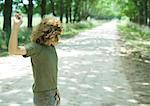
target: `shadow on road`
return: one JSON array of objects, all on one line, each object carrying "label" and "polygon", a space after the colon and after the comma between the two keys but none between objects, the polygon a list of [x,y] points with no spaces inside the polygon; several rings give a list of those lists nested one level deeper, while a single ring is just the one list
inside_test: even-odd
[{"label": "shadow on road", "polygon": [[[134,91],[134,95],[135,99],[136,99],[140,102],[138,103],[150,105],[150,64],[149,62],[147,63],[138,59],[133,58],[133,57],[128,56],[123,58],[122,59],[123,67],[125,68],[124,72],[126,76],[129,81],[130,85],[131,86],[133,91]],[[127,66],[129,67],[126,67]]]},{"label": "shadow on road", "polygon": [[[31,88],[32,78],[28,76],[30,76],[31,75],[27,75],[19,77],[14,78],[13,76],[13,78],[1,79],[0,81],[0,85],[4,85],[2,86],[0,86],[1,87],[0,90],[1,94],[0,92],[0,102],[1,106],[32,106],[32,92]],[[20,105],[21,104],[23,105]]]}]

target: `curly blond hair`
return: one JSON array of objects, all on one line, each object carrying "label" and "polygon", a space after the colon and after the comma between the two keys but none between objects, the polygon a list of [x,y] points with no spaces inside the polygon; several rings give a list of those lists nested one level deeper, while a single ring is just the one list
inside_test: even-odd
[{"label": "curly blond hair", "polygon": [[[57,38],[58,35],[62,34],[63,30],[61,23],[61,22],[54,17],[47,17],[43,18],[39,25],[36,26],[35,29],[33,29],[31,36],[31,41],[34,42],[42,44],[49,40],[50,38],[51,40],[51,37],[55,36]],[[55,40],[58,41],[58,39]]]}]

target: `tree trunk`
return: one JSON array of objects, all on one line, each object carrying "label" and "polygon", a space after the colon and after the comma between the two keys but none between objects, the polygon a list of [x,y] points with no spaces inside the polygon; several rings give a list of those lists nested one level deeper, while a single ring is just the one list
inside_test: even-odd
[{"label": "tree trunk", "polygon": [[73,21],[74,23],[75,21],[79,22],[81,18],[80,15],[81,17],[81,11],[80,11],[82,7],[81,3],[83,2],[78,0],[75,2],[75,5],[73,17],[74,18]]},{"label": "tree trunk", "polygon": [[64,2],[65,1],[61,0],[60,5],[60,21],[63,22],[63,18],[64,10]]},{"label": "tree trunk", "polygon": [[55,9],[55,5],[53,0],[50,0],[51,4],[51,8],[53,16],[56,16]]},{"label": "tree trunk", "polygon": [[41,3],[40,7],[41,5],[41,18],[43,18],[46,13],[46,0],[42,0]]},{"label": "tree trunk", "polygon": [[78,2],[76,2],[75,5],[73,17],[73,22],[77,21],[78,8]]},{"label": "tree trunk", "polygon": [[69,9],[69,3],[67,2],[65,2],[65,11],[66,23],[70,22],[69,21],[69,16],[68,15],[69,11],[68,7]]},{"label": "tree trunk", "polygon": [[139,23],[140,25],[144,24],[144,5],[143,1],[139,1]]},{"label": "tree trunk", "polygon": [[144,0],[143,3],[144,1],[143,9],[144,7],[144,25],[148,25],[148,0]]},{"label": "tree trunk", "polygon": [[[139,13],[138,13],[136,14],[135,14],[131,20],[131,21],[135,23],[139,23]],[[137,8],[138,10],[139,8],[138,1],[137,0],[133,0],[134,3]]]},{"label": "tree trunk", "polygon": [[70,22],[71,24],[72,20],[72,2],[74,1],[70,0],[68,2],[68,7],[67,5],[68,10],[67,8],[68,14],[68,22]]},{"label": "tree trunk", "polygon": [[10,39],[11,27],[11,21],[12,7],[12,0],[5,0],[4,9],[3,17],[4,16],[3,30],[6,35],[6,44],[8,48],[9,37]]},{"label": "tree trunk", "polygon": [[69,18],[71,24],[72,21],[72,8],[70,4],[69,13]]},{"label": "tree trunk", "polygon": [[68,13],[68,9],[67,7],[65,12],[66,14],[66,23],[70,22],[69,21]]},{"label": "tree trunk", "polygon": [[33,5],[32,0],[29,0],[28,9],[28,28],[32,28],[32,23],[33,11]]},{"label": "tree trunk", "polygon": [[148,26],[150,26],[150,1],[148,1],[148,17],[149,23],[148,21]]}]

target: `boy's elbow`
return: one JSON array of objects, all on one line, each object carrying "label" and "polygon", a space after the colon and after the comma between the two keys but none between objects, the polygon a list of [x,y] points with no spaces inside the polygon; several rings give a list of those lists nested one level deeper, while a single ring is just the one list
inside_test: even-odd
[{"label": "boy's elbow", "polygon": [[26,54],[26,50],[24,49],[16,48],[18,49],[14,48],[10,48],[9,50],[8,48],[8,54],[11,55],[25,55]]},{"label": "boy's elbow", "polygon": [[14,55],[16,53],[14,51],[10,50],[8,50],[8,54],[10,55]]},{"label": "boy's elbow", "polygon": [[14,55],[15,54],[15,50],[14,50],[9,47],[8,50],[8,54],[10,55]]}]

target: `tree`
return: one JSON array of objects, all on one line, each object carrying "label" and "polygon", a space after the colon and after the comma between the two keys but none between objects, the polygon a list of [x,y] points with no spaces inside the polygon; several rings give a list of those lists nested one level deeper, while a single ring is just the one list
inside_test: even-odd
[{"label": "tree", "polygon": [[149,23],[148,21],[148,26],[150,26],[150,1],[148,1],[148,17]]},{"label": "tree", "polygon": [[33,11],[33,4],[32,0],[29,0],[28,9],[28,28],[32,28],[32,23]]},{"label": "tree", "polygon": [[61,0],[60,3],[60,21],[63,22],[64,9],[64,0]]},{"label": "tree", "polygon": [[128,16],[131,21],[137,23],[141,25],[149,25],[148,21],[150,18],[149,19],[150,7],[150,1],[148,0],[124,0],[126,1],[120,0],[116,0],[116,2],[119,6],[120,5],[121,8],[120,9],[121,15]]},{"label": "tree", "polygon": [[3,18],[4,16],[3,30],[5,32],[6,36],[6,44],[8,47],[9,37],[10,39],[11,27],[11,21],[12,7],[12,0],[5,0],[4,7]]},{"label": "tree", "polygon": [[70,0],[69,5],[68,9],[69,7],[69,14],[68,12],[69,15],[69,19],[71,23],[72,21],[72,0]]},{"label": "tree", "polygon": [[46,13],[46,0],[42,0],[40,5],[41,7],[41,18],[43,18],[43,17]]},{"label": "tree", "polygon": [[55,4],[54,0],[50,0],[51,4],[51,9],[53,16],[56,16],[55,9]]},{"label": "tree", "polygon": [[74,8],[73,12],[74,10],[73,18],[73,22],[77,21],[78,19],[79,10],[78,12],[80,1],[81,0],[77,1],[79,0],[74,0]]},{"label": "tree", "polygon": [[4,7],[4,2],[3,4],[2,0],[0,0],[0,13],[2,11]]}]

